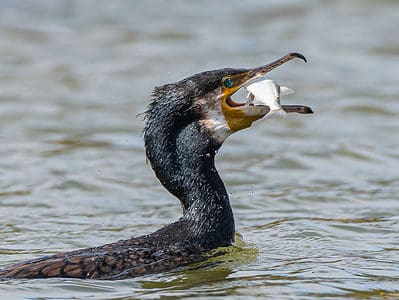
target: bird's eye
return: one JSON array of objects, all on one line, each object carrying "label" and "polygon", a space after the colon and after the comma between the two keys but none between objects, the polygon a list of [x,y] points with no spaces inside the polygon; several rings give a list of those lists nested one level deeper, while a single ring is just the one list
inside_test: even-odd
[{"label": "bird's eye", "polygon": [[223,83],[226,88],[230,88],[233,87],[234,83],[232,79],[230,78],[226,78],[223,82]]}]

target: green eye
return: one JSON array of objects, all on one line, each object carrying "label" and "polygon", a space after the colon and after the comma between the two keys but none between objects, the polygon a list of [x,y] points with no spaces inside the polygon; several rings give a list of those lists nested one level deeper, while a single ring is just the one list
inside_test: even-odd
[{"label": "green eye", "polygon": [[230,88],[233,87],[234,83],[232,79],[230,78],[226,78],[223,82],[223,83],[226,88]]}]

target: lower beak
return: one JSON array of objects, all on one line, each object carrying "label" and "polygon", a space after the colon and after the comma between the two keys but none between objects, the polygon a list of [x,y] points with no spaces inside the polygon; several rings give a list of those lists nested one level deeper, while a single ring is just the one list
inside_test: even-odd
[{"label": "lower beak", "polygon": [[308,114],[312,114],[313,112],[313,111],[310,107],[301,105],[282,105],[283,110],[287,113],[291,113]]}]

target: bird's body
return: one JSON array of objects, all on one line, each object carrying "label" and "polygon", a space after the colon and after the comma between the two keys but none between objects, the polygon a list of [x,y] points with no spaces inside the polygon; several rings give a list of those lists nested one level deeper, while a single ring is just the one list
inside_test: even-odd
[{"label": "bird's body", "polygon": [[[79,250],[48,256],[6,267],[0,271],[0,278],[37,278],[60,277],[109,279],[119,279],[168,270],[204,260],[208,251],[223,246],[230,246],[234,241],[234,219],[227,192],[214,164],[215,156],[223,142],[231,133],[251,126],[252,122],[263,117],[270,111],[266,106],[249,106],[232,101],[230,96],[253,79],[296,57],[305,58],[301,55],[292,53],[269,65],[251,69],[223,69],[199,73],[175,83],[162,86],[154,89],[152,100],[146,113],[146,124],[144,130],[144,136],[146,155],[156,175],[162,184],[168,191],[179,199],[183,207],[183,216],[177,221],[166,226],[151,234],[97,247]],[[286,112],[311,113],[311,109],[304,106],[282,106]]]},{"label": "bird's body", "polygon": [[1,271],[0,276],[10,278],[36,278],[59,277],[110,279],[120,279],[169,270],[178,267],[204,260],[205,249],[198,245],[167,241],[167,232],[172,232],[177,233],[182,231],[183,225],[178,222],[169,225],[149,235],[120,241],[113,243],[97,247],[78,250],[40,258],[14,265]]}]

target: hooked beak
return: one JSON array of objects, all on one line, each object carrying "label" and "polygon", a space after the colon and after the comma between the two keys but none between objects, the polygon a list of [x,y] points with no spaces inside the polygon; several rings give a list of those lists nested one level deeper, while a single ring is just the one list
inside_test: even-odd
[{"label": "hooked beak", "polygon": [[263,76],[267,73],[291,60],[295,58],[299,58],[303,60],[305,62],[307,62],[305,56],[299,53],[290,53],[273,62],[263,66],[257,67],[254,68],[249,70],[247,76],[250,81],[256,78]]},{"label": "hooked beak", "polygon": [[[291,60],[295,58],[299,58],[307,62],[306,58],[302,54],[296,53],[290,53],[269,64],[245,70],[241,73],[224,77],[222,80],[222,111],[229,126],[232,131],[237,131],[251,126],[252,123],[266,115],[270,110],[269,106],[258,105],[260,106],[247,105],[243,103],[238,103],[232,100],[231,96],[241,88],[249,84],[258,78],[263,76],[267,73]],[[286,113],[292,113],[309,114],[314,113],[310,107],[301,105],[280,105]],[[228,80],[234,84],[229,87],[224,84],[225,80]]]}]

